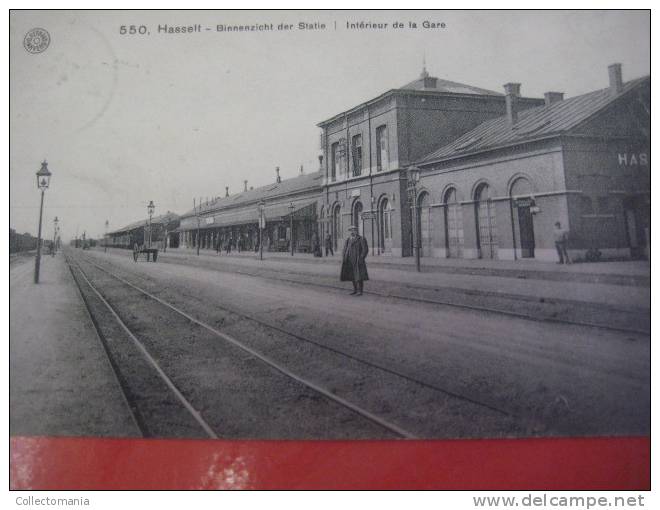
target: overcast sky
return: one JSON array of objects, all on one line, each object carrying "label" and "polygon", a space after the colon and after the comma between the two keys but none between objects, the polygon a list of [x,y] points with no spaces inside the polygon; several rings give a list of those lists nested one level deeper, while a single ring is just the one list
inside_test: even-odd
[{"label": "overcast sky", "polygon": [[[646,12],[401,12],[148,12],[12,12],[10,27],[10,227],[37,234],[39,197],[34,175],[45,158],[53,175],[45,203],[46,237],[52,236],[52,219],[59,216],[64,240],[86,231],[89,237],[102,235],[106,218],[111,230],[145,217],[147,202],[154,200],[157,214],[170,210],[181,213],[192,208],[193,198],[223,195],[225,185],[233,192],[242,191],[244,178],[254,187],[273,182],[278,165],[284,179],[298,174],[301,163],[307,173],[318,169],[319,137],[318,122],[418,77],[424,55],[430,75],[498,91],[505,82],[521,82],[524,96],[540,97],[548,89],[572,96],[607,86],[607,65],[622,62],[625,81],[650,73],[650,23]],[[216,24],[297,23],[326,23],[326,30],[216,33]],[[37,26],[50,32],[51,44],[43,53],[29,54],[22,45],[26,33]],[[202,33],[158,35],[158,25],[202,25]],[[388,29],[346,30],[346,22],[389,22]],[[145,25],[150,35],[120,35],[120,25]],[[391,29],[394,21],[417,22],[418,28]],[[444,29],[421,28],[424,20],[447,23]]]}]

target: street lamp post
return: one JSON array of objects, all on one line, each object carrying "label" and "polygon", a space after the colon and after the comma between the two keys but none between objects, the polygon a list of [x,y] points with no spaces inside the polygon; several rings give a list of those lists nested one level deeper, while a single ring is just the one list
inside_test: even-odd
[{"label": "street lamp post", "polygon": [[108,232],[109,222],[107,219],[105,222],[105,231],[104,248],[104,252],[107,252],[107,248],[108,236],[107,238]]},{"label": "street lamp post", "polygon": [[155,208],[153,201],[150,201],[147,207],[149,216],[149,233],[148,246],[149,250],[151,248],[152,240],[152,218]]},{"label": "street lamp post", "polygon": [[263,260],[263,229],[265,226],[265,203],[262,199],[259,204],[259,242],[260,260]]},{"label": "street lamp post", "polygon": [[295,255],[294,254],[294,246],[293,225],[293,214],[295,210],[295,205],[292,201],[288,207],[291,212],[290,215],[290,236],[291,252],[291,256]]},{"label": "street lamp post", "polygon": [[407,191],[411,209],[413,229],[412,228],[413,240],[413,246],[416,263],[416,269],[419,273],[421,271],[420,262],[420,253],[418,225],[418,214],[417,191],[417,184],[420,178],[420,169],[413,165],[407,169],[408,184]]},{"label": "street lamp post", "polygon": [[39,284],[40,261],[41,255],[41,241],[42,219],[44,196],[44,191],[48,188],[51,175],[52,175],[47,166],[47,162],[44,160],[41,165],[40,170],[36,173],[38,189],[41,190],[41,195],[39,219],[37,247],[37,253],[35,263],[34,283]]},{"label": "street lamp post", "polygon": [[56,216],[53,221],[54,225],[54,232],[53,237],[51,254],[54,256],[56,251],[56,245],[58,230],[58,226],[59,220],[57,216]]}]

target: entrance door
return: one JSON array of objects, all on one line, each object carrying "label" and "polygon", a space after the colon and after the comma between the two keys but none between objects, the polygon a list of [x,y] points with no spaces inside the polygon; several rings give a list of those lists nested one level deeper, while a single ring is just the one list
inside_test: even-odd
[{"label": "entrance door", "polygon": [[332,222],[332,240],[335,252],[338,248],[338,245],[340,237],[341,229],[341,209],[338,204],[333,211]]},{"label": "entrance door", "polygon": [[379,227],[379,238],[381,253],[391,253],[392,247],[391,216],[391,211],[388,199],[382,199],[379,209],[378,221]]},{"label": "entrance door", "polygon": [[533,225],[533,218],[529,206],[527,207],[518,207],[518,215],[520,234],[520,238],[521,254],[522,258],[533,258],[534,256],[535,243]]},{"label": "entrance door", "polygon": [[634,209],[628,208],[624,210],[628,240],[629,245],[632,258],[639,258],[641,254],[639,239],[639,236],[636,217]]},{"label": "entrance door", "polygon": [[490,199],[490,189],[487,184],[483,184],[478,190],[476,194],[477,206],[477,224],[480,258],[488,258],[495,259],[497,254],[496,222],[495,209],[494,205]]}]

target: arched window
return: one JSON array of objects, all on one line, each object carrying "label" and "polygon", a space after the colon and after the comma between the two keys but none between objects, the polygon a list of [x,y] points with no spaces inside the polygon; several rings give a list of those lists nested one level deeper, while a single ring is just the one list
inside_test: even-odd
[{"label": "arched window", "polygon": [[462,257],[463,253],[464,235],[463,227],[462,208],[457,199],[457,192],[455,188],[451,188],[446,191],[444,199],[445,207],[445,222],[446,242],[447,256],[451,258],[457,258]]},{"label": "arched window", "polygon": [[420,237],[420,256],[430,256],[432,253],[431,238],[432,225],[431,216],[430,197],[428,192],[422,192],[418,198],[418,228],[417,232]]},{"label": "arched window", "polygon": [[496,258],[497,252],[496,219],[495,208],[491,198],[491,189],[488,184],[484,183],[477,188],[475,195],[475,203],[477,224],[478,244],[480,258]]}]

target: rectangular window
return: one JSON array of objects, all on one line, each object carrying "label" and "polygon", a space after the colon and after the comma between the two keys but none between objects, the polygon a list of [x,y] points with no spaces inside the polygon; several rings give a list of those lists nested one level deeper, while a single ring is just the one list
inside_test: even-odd
[{"label": "rectangular window", "polygon": [[377,148],[376,146],[377,160],[377,171],[389,170],[388,140],[387,135],[387,126],[383,125],[376,129],[376,140]]},{"label": "rectangular window", "polygon": [[355,135],[352,139],[352,146],[353,164],[352,175],[355,177],[361,175],[362,167],[362,139],[361,135]]},{"label": "rectangular window", "polygon": [[332,182],[336,181],[338,170],[340,157],[339,150],[339,142],[332,144],[331,151],[331,180]]}]

